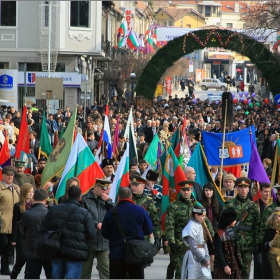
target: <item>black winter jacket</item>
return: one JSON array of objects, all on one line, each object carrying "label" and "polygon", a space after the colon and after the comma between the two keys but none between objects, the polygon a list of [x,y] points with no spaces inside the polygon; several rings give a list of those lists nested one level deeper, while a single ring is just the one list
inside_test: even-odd
[{"label": "black winter jacket", "polygon": [[[82,197],[82,204],[83,202],[85,208],[89,210],[93,217],[95,226],[96,228],[99,223],[102,223],[105,216],[108,210],[110,210],[114,205],[111,200],[105,201],[107,202],[103,201],[100,197],[95,197],[91,189],[87,194]],[[103,238],[101,234],[101,230],[97,230],[97,237],[95,240],[94,244],[88,249],[91,251],[104,251],[109,250],[109,241]]]},{"label": "black winter jacket", "polygon": [[87,261],[89,254],[89,246],[91,246],[95,239],[97,230],[94,225],[94,221],[92,216],[89,211],[81,207],[80,203],[76,200],[67,199],[64,203],[57,205],[52,206],[49,211],[42,223],[41,229],[41,233],[45,233],[49,230],[58,230],[72,208],[75,207],[76,209],[67,221],[65,225],[61,230],[61,247],[59,252],[55,257],[61,258],[68,261]]},{"label": "black winter jacket", "polygon": [[32,259],[40,259],[40,258],[36,253],[36,240],[40,233],[41,224],[43,220],[48,212],[48,208],[44,205],[40,203],[36,203],[32,205],[31,209],[23,213],[21,220],[19,224],[19,230],[25,235],[26,239],[26,257]]}]

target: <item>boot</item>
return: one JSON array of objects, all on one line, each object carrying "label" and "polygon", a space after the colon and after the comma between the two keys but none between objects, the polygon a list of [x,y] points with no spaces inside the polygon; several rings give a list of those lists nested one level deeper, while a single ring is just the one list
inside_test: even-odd
[{"label": "boot", "polygon": [[9,268],[10,267],[4,268],[1,266],[1,275],[10,275],[11,273],[11,272]]},{"label": "boot", "polygon": [[174,278],[174,274],[175,270],[173,265],[170,263],[167,268],[166,279],[173,279]]},{"label": "boot", "polygon": [[17,279],[17,277],[20,272],[21,271],[17,271],[13,269],[10,275],[10,279]]},{"label": "boot", "polygon": [[10,251],[10,253],[8,257],[9,260],[9,264],[14,264],[14,247],[13,245]]}]

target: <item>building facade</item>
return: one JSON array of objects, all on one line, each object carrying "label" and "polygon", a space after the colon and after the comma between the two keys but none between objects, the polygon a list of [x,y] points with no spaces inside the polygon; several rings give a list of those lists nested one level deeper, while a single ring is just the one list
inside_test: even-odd
[{"label": "building facade", "polygon": [[[80,89],[80,85],[83,81],[88,79],[90,83],[89,95],[93,92],[94,82],[91,78],[94,73],[94,67],[98,59],[103,59],[105,55],[102,44],[102,1],[52,1],[52,6],[51,11],[45,1],[3,1],[1,5],[0,38],[1,51],[0,54],[0,68],[2,72],[6,70],[17,70],[18,74],[17,80],[18,84],[16,95],[18,108],[22,108],[25,96],[24,84],[26,79],[26,93],[28,98],[34,100],[34,103],[38,103],[38,107],[42,107],[46,106],[45,97],[35,99],[35,91],[36,75],[48,77],[48,73],[42,67],[42,55],[48,46],[41,44],[48,31],[49,11],[52,15],[52,25],[55,20],[57,29],[51,31],[51,42],[52,60],[57,60],[55,71],[51,76],[56,76],[63,77],[63,97],[55,102],[59,107],[70,106],[72,110],[78,102],[80,105],[85,99],[81,100],[82,95]],[[25,68],[26,63],[26,77],[24,77],[23,72]],[[51,98],[55,101],[55,91]],[[0,95],[4,92],[0,88]],[[70,83],[71,80],[76,82]]]}]

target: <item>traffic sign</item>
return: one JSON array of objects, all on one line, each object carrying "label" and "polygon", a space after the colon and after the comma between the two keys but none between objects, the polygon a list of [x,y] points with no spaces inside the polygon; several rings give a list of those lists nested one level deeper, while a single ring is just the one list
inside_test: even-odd
[{"label": "traffic sign", "polygon": [[193,61],[189,61],[189,72],[194,72]]},{"label": "traffic sign", "polygon": [[91,90],[91,83],[89,81],[85,80],[80,84],[80,88],[82,92],[90,92]]},{"label": "traffic sign", "polygon": [[277,94],[274,98],[274,102],[278,105],[280,105],[280,94]]}]

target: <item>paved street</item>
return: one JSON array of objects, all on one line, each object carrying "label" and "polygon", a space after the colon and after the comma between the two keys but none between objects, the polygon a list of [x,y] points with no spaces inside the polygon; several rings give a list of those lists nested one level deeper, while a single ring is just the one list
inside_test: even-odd
[{"label": "paved street", "polygon": [[[145,278],[148,279],[165,279],[166,271],[166,269],[169,263],[169,255],[164,255],[162,249],[161,252],[158,254],[156,256],[153,264],[145,269]],[[99,279],[98,271],[96,269],[96,259],[94,262],[94,267],[92,273],[92,279]],[[17,279],[24,279],[24,267],[19,275]],[[0,279],[10,279],[10,277],[5,275],[0,275]],[[46,279],[44,272],[42,272],[41,275],[40,279]],[[12,270],[12,266],[10,266],[11,271]]]},{"label": "paved street", "polygon": [[[153,264],[145,269],[145,279],[165,279],[166,277],[166,269],[169,263],[169,255],[164,255],[162,249],[161,252],[158,254],[156,256]],[[99,279],[98,271],[96,269],[96,262],[95,260],[92,275],[92,279]],[[17,279],[24,279],[24,267],[19,275]],[[0,279],[10,279],[10,276],[0,275]],[[43,271],[40,278],[42,279],[46,279],[44,272]],[[253,276],[251,272],[250,279],[253,279]],[[252,262],[251,271],[253,270],[253,264]],[[12,270],[12,266],[10,266],[11,271]]]}]

